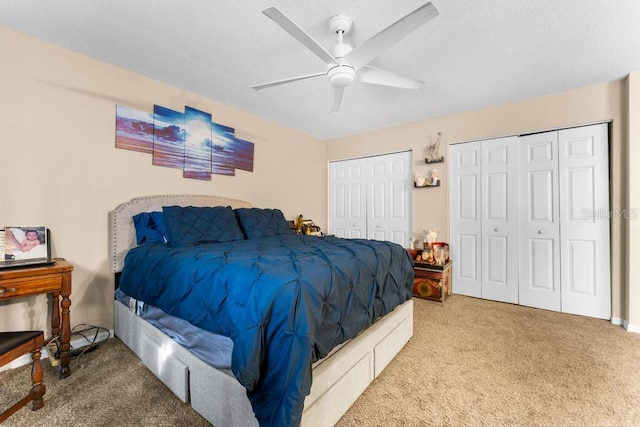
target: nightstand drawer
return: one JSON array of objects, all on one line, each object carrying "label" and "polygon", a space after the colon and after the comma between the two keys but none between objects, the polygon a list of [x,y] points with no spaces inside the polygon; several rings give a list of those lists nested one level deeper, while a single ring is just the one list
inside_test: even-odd
[{"label": "nightstand drawer", "polygon": [[0,296],[4,299],[49,292],[60,290],[61,286],[62,278],[60,275],[55,276],[45,276],[28,279],[20,278],[4,280],[0,286]]}]

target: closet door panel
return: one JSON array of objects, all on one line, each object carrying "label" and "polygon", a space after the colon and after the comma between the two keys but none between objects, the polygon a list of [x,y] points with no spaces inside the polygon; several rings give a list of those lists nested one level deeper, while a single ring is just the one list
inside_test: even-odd
[{"label": "closet door panel", "polygon": [[413,184],[411,163],[412,159],[412,153],[408,151],[406,152],[396,153],[389,158],[389,168],[390,172],[389,181],[389,192],[388,196],[389,204],[389,221],[388,226],[390,231],[389,240],[404,247],[408,247],[412,235],[411,222],[411,196],[413,189]]},{"label": "closet door panel", "polygon": [[548,132],[520,137],[519,144],[520,205],[519,228],[519,304],[534,307],[557,311],[561,310],[560,276],[558,182],[557,132]]},{"label": "closet door panel", "polygon": [[560,196],[561,204],[561,257],[563,261],[561,270],[562,286],[562,312],[609,319],[611,315],[609,195],[608,146],[607,125],[601,124],[559,131]]},{"label": "closet door panel", "polygon": [[366,171],[363,159],[356,159],[347,161],[333,162],[329,164],[330,183],[329,188],[330,205],[329,214],[329,233],[338,237],[355,238],[362,238],[366,236]]},{"label": "closet door panel", "polygon": [[482,217],[481,221],[482,239],[482,298],[512,303],[518,303],[518,175],[517,137],[506,137],[481,142],[482,164],[481,170],[482,184]]},{"label": "closet door panel", "polygon": [[349,186],[349,191],[347,195],[346,203],[349,207],[346,225],[348,231],[344,237],[353,238],[364,238],[366,234],[366,181],[364,177],[361,173],[364,168],[363,165],[358,165],[358,174],[353,174]]},{"label": "closet door panel", "polygon": [[404,247],[408,246],[411,235],[410,226],[411,222],[410,213],[411,205],[410,196],[412,189],[411,161],[412,153],[408,151],[368,158],[369,177],[367,199],[368,210],[367,227],[367,238],[371,239],[391,241]]},{"label": "closet door panel", "polygon": [[529,275],[527,281],[532,289],[543,292],[547,292],[553,294],[556,283],[554,272],[556,268],[554,265],[554,246],[556,243],[553,239],[533,238],[529,238],[529,255],[528,259],[529,263],[528,270]]},{"label": "closet door panel", "polygon": [[386,183],[383,175],[373,176],[373,181],[369,186],[369,190],[367,200],[369,210],[367,234],[367,238],[379,240],[387,240],[387,224],[388,226],[387,210],[388,200],[386,200],[387,193],[386,188]]},{"label": "closet door panel", "polygon": [[481,282],[481,265],[482,261],[481,242],[481,141],[469,143],[453,145],[449,147],[451,163],[450,170],[450,242],[451,256],[454,261],[453,266],[452,291],[456,293],[480,298],[482,293]]}]

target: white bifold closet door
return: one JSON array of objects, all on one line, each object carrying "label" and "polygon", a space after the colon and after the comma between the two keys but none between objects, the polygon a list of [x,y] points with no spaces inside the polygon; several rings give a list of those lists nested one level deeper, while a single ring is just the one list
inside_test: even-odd
[{"label": "white bifold closet door", "polygon": [[338,237],[355,238],[364,238],[390,241],[408,247],[411,236],[411,194],[413,182],[411,167],[412,151],[333,162],[329,162],[329,233]]},{"label": "white bifold closet door", "polygon": [[608,319],[611,314],[608,144],[607,125],[601,124],[525,136],[521,138],[520,166],[521,170],[520,197],[520,304],[540,308]]},{"label": "white bifold closet door", "polygon": [[518,268],[518,155],[518,138],[514,136],[482,141],[482,240],[482,276],[481,289],[483,298],[512,303],[518,303],[518,288],[517,284]]},{"label": "white bifold closet door", "polygon": [[559,246],[560,242],[558,169],[558,131],[522,136],[520,140],[520,234],[519,303],[523,305],[557,311],[561,311],[560,274],[561,263]]},{"label": "white bifold closet door", "polygon": [[453,262],[452,292],[475,297],[482,297],[481,279],[482,271],[482,232],[481,151],[481,141],[466,143],[449,146],[450,160],[450,255]]},{"label": "white bifold closet door", "polygon": [[601,124],[563,130],[559,131],[559,149],[560,219],[561,297],[562,311],[566,313],[579,314],[609,319],[611,315],[610,250],[610,218],[608,152],[608,128],[606,124]]},{"label": "white bifold closet door", "polygon": [[450,147],[450,153],[453,164],[450,175],[451,183],[451,249],[454,262],[453,281],[454,291],[461,294],[512,303],[518,303],[517,275],[518,271],[518,238],[517,137],[506,137],[497,139],[454,145]]},{"label": "white bifold closet door", "polygon": [[460,144],[450,146],[451,170],[450,223],[452,256],[455,261],[452,284],[455,293],[558,311],[608,319],[611,314],[609,212],[608,129],[606,123],[536,134]]},{"label": "white bifold closet door", "polygon": [[360,159],[330,162],[329,174],[330,188],[330,198],[329,202],[330,216],[329,233],[344,238],[366,238],[367,232],[366,204],[367,200],[367,171],[366,164]]}]

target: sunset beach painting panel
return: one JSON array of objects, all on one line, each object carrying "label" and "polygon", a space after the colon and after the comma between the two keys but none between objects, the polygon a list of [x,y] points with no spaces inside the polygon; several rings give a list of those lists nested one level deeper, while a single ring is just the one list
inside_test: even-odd
[{"label": "sunset beach painting panel", "polygon": [[178,112],[158,105],[154,105],[153,151],[153,165],[183,169],[184,161],[184,113]]},{"label": "sunset beach painting panel", "polygon": [[233,164],[235,168],[242,170],[253,172],[254,154],[254,143],[239,138],[235,138],[234,145],[233,155],[234,159]]},{"label": "sunset beach painting panel", "polygon": [[212,148],[211,139],[212,129],[211,114],[186,106],[184,115],[185,129],[185,141],[184,160],[183,177],[204,180],[211,180],[211,156]]},{"label": "sunset beach painting panel", "polygon": [[212,148],[211,152],[212,164],[211,172],[215,174],[226,175],[235,176],[233,151],[235,138],[234,135],[235,131],[234,128],[215,123],[212,123]]},{"label": "sunset beach painting panel", "polygon": [[153,152],[153,114],[144,112],[120,105],[116,105],[116,148],[118,148],[152,154]]}]

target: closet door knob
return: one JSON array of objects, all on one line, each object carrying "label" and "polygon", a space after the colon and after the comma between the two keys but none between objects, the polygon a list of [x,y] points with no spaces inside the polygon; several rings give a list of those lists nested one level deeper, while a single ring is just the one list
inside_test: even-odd
[{"label": "closet door knob", "polygon": [[536,233],[540,234],[540,235],[544,233],[544,231],[542,230],[538,230],[538,232]]},{"label": "closet door knob", "polygon": [[494,228],[494,232],[498,232],[498,228],[496,228],[498,227]]}]

